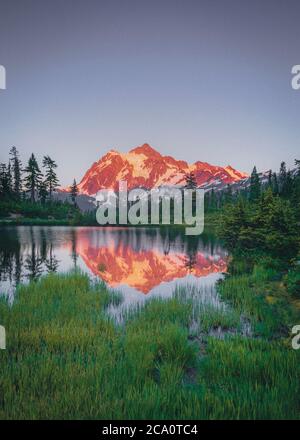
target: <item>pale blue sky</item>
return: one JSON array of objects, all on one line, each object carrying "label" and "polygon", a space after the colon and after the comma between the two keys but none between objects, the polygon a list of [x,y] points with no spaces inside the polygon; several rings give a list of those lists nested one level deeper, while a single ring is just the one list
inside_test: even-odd
[{"label": "pale blue sky", "polygon": [[88,167],[111,148],[125,151],[147,141],[162,153],[192,162],[199,160],[219,165],[230,165],[249,173],[255,163],[259,170],[278,167],[282,159],[292,166],[294,158],[300,156],[300,92],[291,88],[291,67],[300,63],[300,2],[295,0],[197,0],[172,1],[30,0],[0,0],[0,63],[7,68],[7,91],[0,91],[0,161],[5,161],[10,145],[17,145],[24,161],[34,151],[40,159],[46,153],[58,161],[61,182],[67,185],[75,176],[78,181]]}]

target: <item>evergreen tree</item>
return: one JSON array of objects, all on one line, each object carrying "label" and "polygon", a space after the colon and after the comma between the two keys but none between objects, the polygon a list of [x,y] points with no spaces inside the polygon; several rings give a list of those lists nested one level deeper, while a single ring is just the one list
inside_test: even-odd
[{"label": "evergreen tree", "polygon": [[300,176],[300,160],[295,159],[296,173],[297,176]]},{"label": "evergreen tree", "polygon": [[224,241],[226,245],[229,249],[233,249],[239,246],[239,239],[241,231],[247,227],[248,223],[247,215],[245,206],[244,201],[240,196],[236,205],[227,205],[225,210],[221,218],[218,232],[220,236]]},{"label": "evergreen tree", "polygon": [[272,179],[273,173],[272,175],[272,171],[270,168],[268,175],[268,182],[267,186],[273,190],[273,183]]},{"label": "evergreen tree", "polygon": [[191,172],[185,175],[185,183],[186,181],[185,188],[188,189],[196,189],[197,187],[197,183],[195,175],[193,172]]},{"label": "evergreen tree", "polygon": [[285,162],[281,162],[281,164],[279,174],[279,189],[280,195],[284,197],[285,198],[291,198],[293,190],[294,179],[290,170],[287,171]]},{"label": "evergreen tree", "polygon": [[0,165],[0,190],[1,198],[6,198],[9,192],[9,184],[8,179],[7,168],[6,164],[2,163]]},{"label": "evergreen tree", "polygon": [[282,194],[285,192],[285,188],[287,176],[286,164],[283,160],[283,162],[281,162],[279,174],[279,193]]},{"label": "evergreen tree", "polygon": [[294,180],[292,174],[292,173],[289,169],[286,174],[286,178],[285,183],[283,190],[283,197],[285,197],[289,199],[291,198],[293,191],[294,184]]},{"label": "evergreen tree", "polygon": [[12,166],[13,182],[13,191],[16,198],[19,199],[21,195],[22,189],[22,166],[18,151],[14,145],[10,150],[10,161]]},{"label": "evergreen tree", "polygon": [[258,200],[261,192],[261,187],[259,178],[256,167],[255,165],[251,174],[250,181],[250,192],[249,197],[250,201],[254,202]]},{"label": "evergreen tree", "polygon": [[274,197],[270,191],[267,191],[263,196],[260,203],[258,214],[259,220],[255,222],[256,226],[260,231],[263,240],[261,244],[261,249],[263,252],[267,252],[274,257],[282,259],[287,261],[296,256],[298,248],[297,228],[295,214],[292,209],[289,202],[278,197]]},{"label": "evergreen tree", "polygon": [[190,189],[193,190],[192,195],[192,209],[193,213],[195,213],[196,199],[196,193],[195,189],[197,188],[197,183],[195,175],[193,172],[191,172],[185,175],[185,183],[186,181],[185,187],[186,189]]},{"label": "evergreen tree", "polygon": [[232,189],[231,185],[227,185],[227,187],[225,193],[225,200],[224,198],[225,203],[232,203],[233,199]]},{"label": "evergreen tree", "polygon": [[7,167],[7,179],[8,193],[11,197],[13,189],[13,185],[12,170],[10,161],[9,160]]},{"label": "evergreen tree", "polygon": [[4,163],[0,163],[0,195],[1,199],[4,195],[5,175],[5,169],[6,165]]},{"label": "evergreen tree", "polygon": [[40,183],[41,183],[42,174],[39,167],[36,159],[33,153],[32,154],[29,159],[27,166],[23,171],[27,174],[24,180],[25,184],[25,187],[30,194],[30,198],[32,202],[35,202],[35,199],[36,191],[38,191]]},{"label": "evergreen tree", "polygon": [[45,183],[47,191],[48,191],[50,200],[52,199],[52,193],[56,190],[59,183],[55,170],[57,166],[56,162],[49,157],[51,156],[44,156],[43,161],[43,166],[45,169]]},{"label": "evergreen tree", "polygon": [[70,190],[70,194],[72,202],[74,205],[75,207],[76,203],[76,199],[78,194],[78,188],[75,178],[74,180]]},{"label": "evergreen tree", "polygon": [[214,189],[212,189],[210,193],[210,208],[213,210],[215,210],[217,206],[217,200],[216,195]]},{"label": "evergreen tree", "polygon": [[299,249],[298,231],[296,217],[296,211],[292,207],[289,201],[285,200],[281,197],[273,195],[271,188],[268,188],[254,205],[255,209],[246,211],[240,198],[236,205],[227,205],[222,216],[219,232],[220,236],[224,239],[226,246],[230,249],[250,253],[256,256],[267,255],[286,263],[296,256]]},{"label": "evergreen tree", "polygon": [[300,160],[295,160],[296,170],[296,171],[295,175],[293,179],[293,183],[292,194],[290,198],[292,205],[295,209],[296,214],[299,219],[300,217]]},{"label": "evergreen tree", "polygon": [[278,183],[277,174],[274,172],[272,175],[272,187],[273,193],[274,195],[278,195],[279,193],[279,187]]},{"label": "evergreen tree", "polygon": [[12,182],[11,167],[9,162],[8,165],[1,163],[0,166],[0,190],[1,198],[4,199],[9,199],[12,195]]},{"label": "evergreen tree", "polygon": [[48,195],[47,186],[47,185],[45,181],[41,181],[39,184],[38,191],[39,198],[41,202],[42,205],[44,205],[46,201]]}]

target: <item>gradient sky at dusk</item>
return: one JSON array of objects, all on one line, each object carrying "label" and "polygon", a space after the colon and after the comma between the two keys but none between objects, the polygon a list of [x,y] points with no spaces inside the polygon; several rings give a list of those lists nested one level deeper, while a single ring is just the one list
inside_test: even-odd
[{"label": "gradient sky at dusk", "polygon": [[162,153],[192,162],[199,160],[218,165],[231,165],[248,173],[256,163],[258,170],[277,169],[282,159],[292,166],[295,157],[300,158],[300,91],[291,89],[291,67],[300,63],[300,2],[296,0],[215,0],[153,1],[49,0],[0,0],[0,63],[7,68],[7,91],[0,91],[0,162],[6,161],[8,150],[11,145],[17,145],[25,162],[31,152],[36,152],[39,159],[46,153],[58,161],[60,182],[67,185],[75,176],[78,181],[90,165],[111,148],[124,152],[147,141]]}]

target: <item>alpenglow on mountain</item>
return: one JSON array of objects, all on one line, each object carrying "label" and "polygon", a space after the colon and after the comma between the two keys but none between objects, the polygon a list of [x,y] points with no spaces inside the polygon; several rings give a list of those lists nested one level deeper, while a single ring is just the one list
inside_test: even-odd
[{"label": "alpenglow on mountain", "polygon": [[154,187],[167,186],[184,186],[185,182],[185,174],[193,172],[199,187],[206,188],[218,187],[237,182],[248,177],[247,174],[236,170],[230,166],[225,167],[215,166],[205,162],[198,161],[193,164],[189,164],[185,161],[175,159],[171,156],[164,156],[147,144],[135,148],[126,153],[121,153],[115,150],[111,150],[99,160],[93,164],[85,174],[78,186],[79,192],[88,195],[94,195],[101,189],[117,189],[119,181],[127,181],[128,189],[140,187],[150,189]]}]

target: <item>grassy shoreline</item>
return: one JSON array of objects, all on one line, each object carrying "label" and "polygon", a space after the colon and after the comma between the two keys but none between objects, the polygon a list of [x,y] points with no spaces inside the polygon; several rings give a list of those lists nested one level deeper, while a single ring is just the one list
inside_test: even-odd
[{"label": "grassy shoreline", "polygon": [[[112,225],[99,225],[96,221],[96,219],[93,221],[71,219],[48,219],[36,217],[35,218],[25,217],[20,217],[18,218],[0,218],[0,226],[67,226],[84,226],[119,227],[132,227],[136,228],[143,227],[161,228],[182,229],[188,226],[184,222],[180,225],[173,225],[175,224],[168,225],[158,224],[150,225],[152,224],[124,225],[118,225],[120,224]],[[205,229],[214,229],[218,223],[219,219],[219,215],[216,213],[212,214],[205,214]]]},{"label": "grassy shoreline", "polygon": [[35,218],[35,219],[28,218],[24,218],[22,219],[11,220],[9,219],[1,219],[0,222],[0,226],[71,226],[71,224],[69,220],[52,220]]},{"label": "grassy shoreline", "polygon": [[[245,315],[253,327],[253,335],[247,338],[241,334],[237,318],[225,309],[217,314],[208,309],[193,309],[191,301],[180,291],[172,300],[150,300],[144,308],[130,314],[122,327],[115,324],[105,311],[112,304],[117,305],[122,300],[120,296],[107,290],[103,283],[92,285],[87,276],[79,273],[46,276],[37,282],[19,286],[14,304],[10,307],[2,297],[0,301],[0,316],[7,333],[7,350],[0,352],[2,370],[0,381],[0,419],[220,419],[299,419],[298,397],[299,393],[300,353],[291,348],[289,329],[298,315],[289,308],[289,298],[281,292],[281,302],[269,301],[271,286],[277,291],[272,275],[257,268],[241,280],[239,276],[231,276],[218,286],[222,298],[231,303],[234,311]],[[191,323],[195,314],[200,316],[200,331],[191,331]],[[215,328],[224,331],[221,339],[212,335]]]}]

